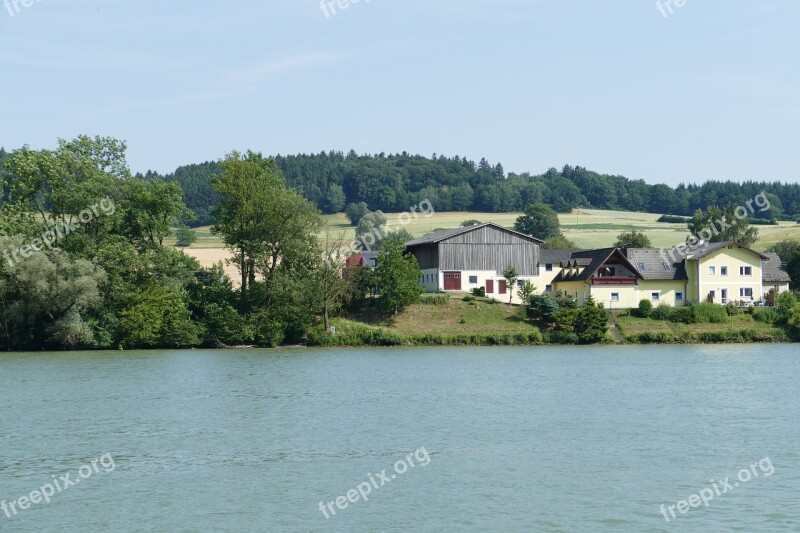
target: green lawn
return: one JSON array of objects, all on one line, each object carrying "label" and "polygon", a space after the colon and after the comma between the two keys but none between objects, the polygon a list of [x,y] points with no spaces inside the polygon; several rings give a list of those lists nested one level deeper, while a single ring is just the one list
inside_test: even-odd
[{"label": "green lawn", "polygon": [[491,304],[485,299],[479,299],[473,302],[464,302],[463,297],[453,296],[445,305],[417,304],[410,306],[397,316],[391,315],[387,316],[368,309],[352,317],[358,321],[372,325],[385,327],[399,334],[410,336],[430,334],[438,334],[448,336],[460,335],[527,334],[537,331],[536,327],[522,318],[523,309],[504,304]]}]

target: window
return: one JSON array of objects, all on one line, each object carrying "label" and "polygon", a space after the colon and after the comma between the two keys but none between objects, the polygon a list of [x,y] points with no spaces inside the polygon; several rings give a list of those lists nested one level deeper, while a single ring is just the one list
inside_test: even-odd
[{"label": "window", "polygon": [[684,300],[684,296],[683,292],[676,292],[676,294],[675,298],[676,302],[683,302]]},{"label": "window", "polygon": [[663,265],[664,270],[666,271],[670,271],[672,268],[672,266],[668,263],[664,262]]},{"label": "window", "polygon": [[720,269],[720,275],[723,276],[728,276],[728,267],[726,266],[722,266]]},{"label": "window", "polygon": [[611,302],[619,302],[620,300],[620,296],[618,292],[612,292],[611,295]]},{"label": "window", "polygon": [[654,302],[659,302],[660,300],[660,292],[652,292],[651,295],[651,300]]},{"label": "window", "polygon": [[716,275],[716,267],[714,266],[709,266],[708,269],[708,274],[712,276]]},{"label": "window", "polygon": [[724,305],[728,303],[728,290],[726,289],[721,289],[721,303]]},{"label": "window", "polygon": [[548,272],[552,272],[553,270],[553,264],[546,264],[545,266],[545,270]]},{"label": "window", "polygon": [[525,285],[525,280],[518,280],[517,283],[518,288],[523,288]]},{"label": "window", "polygon": [[753,296],[753,289],[751,288],[740,288],[740,297],[747,298],[752,298]]},{"label": "window", "polygon": [[477,284],[478,282],[478,277],[476,276],[469,276],[469,283],[472,284]]},{"label": "window", "polygon": [[545,292],[550,293],[554,292],[553,291],[553,286],[551,285],[546,285],[546,287]]},{"label": "window", "polygon": [[460,279],[461,275],[460,272],[457,272],[453,274],[454,279]]},{"label": "window", "polygon": [[740,268],[740,276],[748,277],[752,276],[752,267],[750,266],[743,266],[741,267]]}]

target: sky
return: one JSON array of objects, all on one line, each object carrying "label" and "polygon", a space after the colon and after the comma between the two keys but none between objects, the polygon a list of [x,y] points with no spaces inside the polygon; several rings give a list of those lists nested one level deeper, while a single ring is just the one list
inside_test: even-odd
[{"label": "sky", "polygon": [[23,0],[7,0],[0,12],[0,146],[46,148],[83,133],[126,139],[131,170],[169,172],[183,164],[219,159],[232,150],[250,149],[272,155],[338,150],[343,151],[456,155],[502,163],[506,171],[539,173],[568,164],[648,182],[674,185],[715,179],[800,181],[796,159],[800,108],[800,0],[683,0],[638,0],[362,0],[358,3],[311,0],[160,1],[144,0]]}]

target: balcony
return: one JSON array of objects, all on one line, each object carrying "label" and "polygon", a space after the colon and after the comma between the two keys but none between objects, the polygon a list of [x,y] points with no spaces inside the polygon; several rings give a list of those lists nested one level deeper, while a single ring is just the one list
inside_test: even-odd
[{"label": "balcony", "polygon": [[591,279],[592,285],[598,286],[609,285],[637,285],[637,277],[633,276],[596,276]]}]

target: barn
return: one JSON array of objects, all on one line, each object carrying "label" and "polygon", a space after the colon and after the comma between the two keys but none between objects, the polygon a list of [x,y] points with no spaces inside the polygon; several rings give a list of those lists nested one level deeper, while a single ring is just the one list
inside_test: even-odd
[{"label": "barn", "polygon": [[470,292],[474,289],[484,286],[487,296],[507,301],[510,291],[517,301],[516,288],[507,286],[507,281],[502,274],[507,267],[514,266],[519,274],[518,283],[537,277],[539,272],[539,246],[543,241],[493,223],[486,223],[467,227],[438,231],[406,243],[406,250],[416,257],[423,274],[421,282],[427,292]]}]

